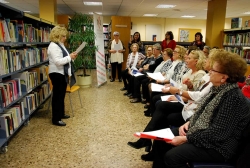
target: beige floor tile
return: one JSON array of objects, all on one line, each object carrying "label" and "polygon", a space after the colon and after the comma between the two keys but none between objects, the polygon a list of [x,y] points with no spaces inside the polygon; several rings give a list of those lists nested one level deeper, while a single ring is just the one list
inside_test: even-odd
[{"label": "beige floor tile", "polygon": [[132,148],[127,145],[127,141],[135,141],[138,139],[132,135],[135,131],[143,131],[150,118],[143,116],[143,105],[140,103],[131,104],[126,96],[120,90],[124,85],[118,81],[111,83],[108,81],[105,85],[98,88],[95,85],[96,82],[95,71],[92,71],[93,85],[89,88],[80,89],[83,107],[80,104],[77,93],[73,93],[72,97],[75,117],[72,117],[70,110],[69,98],[66,96],[65,100],[66,110],[71,118],[63,121],[67,122],[67,127],[59,127],[51,124],[51,110],[48,114],[46,111],[48,102],[45,104],[44,108],[34,113],[31,118],[28,126],[23,126],[18,132],[10,141],[8,145],[8,152],[4,154],[0,154],[0,168],[150,168],[153,162],[145,162],[140,159],[141,154],[145,154],[144,149],[137,150]]}]

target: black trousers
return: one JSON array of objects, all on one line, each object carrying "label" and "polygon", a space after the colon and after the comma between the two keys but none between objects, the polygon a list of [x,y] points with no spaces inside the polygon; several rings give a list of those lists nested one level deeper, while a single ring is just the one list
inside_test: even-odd
[{"label": "black trousers", "polygon": [[138,76],[134,78],[134,86],[133,97],[136,98],[141,99],[141,95],[140,88],[141,85],[143,80],[148,78],[147,77],[146,75],[140,75],[142,76]]},{"label": "black trousers", "polygon": [[52,106],[52,122],[60,121],[61,119],[65,114],[65,110],[64,101],[66,92],[67,84],[65,79],[65,75],[63,75],[59,73],[50,73],[49,76],[52,82],[53,87]]},{"label": "black trousers", "polygon": [[144,132],[148,131],[152,131],[165,128],[168,128],[170,125],[179,127],[180,126],[184,124],[185,122],[182,116],[182,112],[183,106],[181,103],[177,102],[171,102],[163,101],[159,101],[159,103],[157,103],[155,112],[154,112],[152,117],[150,121],[144,130]]},{"label": "black trousers", "polygon": [[[224,162],[224,158],[220,153],[213,149],[208,149],[200,147],[196,147],[196,146],[190,143],[185,143],[178,146],[173,146],[169,144],[164,141],[159,141],[155,140],[153,144],[153,148],[154,148],[153,152],[154,156],[153,168],[188,168],[187,163],[190,162]],[[175,136],[179,135],[178,131],[178,127],[171,130]]]},{"label": "black trousers", "polygon": [[126,69],[121,72],[121,76],[123,80],[124,86],[127,90],[128,89],[129,81],[132,76],[128,73],[128,69]]},{"label": "black trousers", "polygon": [[117,62],[113,62],[112,64],[111,62],[112,75],[112,79],[115,79],[116,77],[116,70],[117,68],[118,75],[118,79],[122,79],[121,78],[122,64]]}]

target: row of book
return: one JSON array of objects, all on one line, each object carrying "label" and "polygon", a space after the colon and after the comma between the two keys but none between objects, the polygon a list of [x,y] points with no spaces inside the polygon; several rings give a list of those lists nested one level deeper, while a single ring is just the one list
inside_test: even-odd
[{"label": "row of book", "polygon": [[243,46],[249,46],[250,44],[250,32],[246,32],[248,33],[244,33],[230,34],[225,34],[224,37],[223,45],[228,45]]},{"label": "row of book", "polygon": [[0,113],[0,138],[7,138],[14,133],[14,132],[29,115],[35,110],[36,110],[39,105],[48,97],[50,93],[49,84],[47,83],[42,85],[31,93],[24,97],[19,101],[4,111],[4,113]]},{"label": "row of book", "polygon": [[39,63],[48,60],[47,52],[47,48],[39,48],[33,47],[29,48],[17,49],[12,49],[1,47],[0,48],[0,76],[3,75],[31,66]]},{"label": "row of book", "polygon": [[13,74],[10,79],[5,80],[0,83],[0,109],[3,108],[7,107],[9,105],[14,101],[24,94],[31,92],[32,89],[37,86],[42,82],[46,80],[47,80],[46,70],[46,66],[40,66],[42,67],[38,67],[29,69],[29,71],[25,71],[20,73]]},{"label": "row of book", "polygon": [[49,42],[49,37],[51,30],[52,29],[48,27],[44,28],[43,27],[37,28],[33,27],[33,25],[32,24],[24,23],[23,20],[11,20],[7,18],[5,19],[0,19],[0,42]]},{"label": "row of book", "polygon": [[244,59],[245,59],[248,64],[250,63],[250,47],[241,47],[243,48],[235,47],[224,47],[225,50],[233,53],[237,53],[239,55]]}]

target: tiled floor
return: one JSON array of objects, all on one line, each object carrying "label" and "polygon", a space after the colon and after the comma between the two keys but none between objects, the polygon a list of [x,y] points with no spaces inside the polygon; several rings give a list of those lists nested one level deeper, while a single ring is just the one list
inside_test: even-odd
[{"label": "tiled floor", "polygon": [[23,126],[19,132],[13,137],[8,145],[8,152],[4,154],[0,154],[0,168],[79,168],[150,168],[153,162],[145,162],[140,159],[141,154],[145,154],[144,149],[137,150],[132,148],[127,145],[127,141],[134,141],[138,139],[132,135],[135,131],[143,131],[150,118],[143,116],[143,105],[140,103],[132,104],[126,96],[119,90],[124,85],[118,81],[111,83],[108,81],[105,85],[98,88],[96,86],[94,71],[92,71],[93,77],[93,86],[89,88],[80,89],[83,105],[81,109],[77,93],[73,97],[74,108],[75,117],[70,112],[70,106],[68,97],[66,97],[66,111],[71,115],[71,119],[63,120],[67,123],[67,127],[59,127],[51,124],[51,112],[47,113],[45,107],[32,115],[28,126]]}]

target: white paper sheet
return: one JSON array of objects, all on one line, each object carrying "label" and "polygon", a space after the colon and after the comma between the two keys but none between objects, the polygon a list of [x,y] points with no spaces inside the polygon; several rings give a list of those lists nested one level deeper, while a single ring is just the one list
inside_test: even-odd
[{"label": "white paper sheet", "polygon": [[155,73],[147,73],[148,76],[153,79],[158,80],[163,80],[161,81],[165,80],[164,76],[160,73],[162,72],[157,72]]},{"label": "white paper sheet", "polygon": [[175,137],[170,128],[165,128],[167,129],[162,129],[154,131],[146,132],[140,132],[140,135],[147,135],[154,136],[160,138],[173,139]]},{"label": "white paper sheet", "polygon": [[164,88],[164,85],[156,84],[155,83],[151,83],[151,90],[155,92],[162,92],[162,88]]},{"label": "white paper sheet", "polygon": [[119,44],[114,44],[114,50],[116,50],[117,51],[122,49]]},{"label": "white paper sheet", "polygon": [[87,43],[85,42],[83,42],[76,50],[75,52],[78,53],[84,48]]}]

